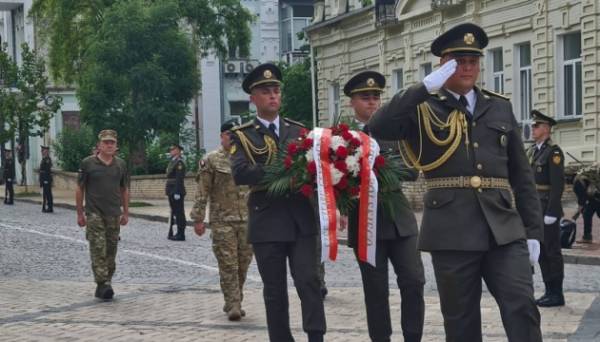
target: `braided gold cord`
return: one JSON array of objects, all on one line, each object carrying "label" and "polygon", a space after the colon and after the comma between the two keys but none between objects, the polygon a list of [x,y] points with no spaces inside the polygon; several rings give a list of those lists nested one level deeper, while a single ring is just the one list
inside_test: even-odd
[{"label": "braided gold cord", "polygon": [[275,141],[270,137],[266,135],[263,138],[265,142],[265,147],[258,148],[254,145],[250,141],[242,131],[236,130],[235,132],[238,137],[243,148],[247,156],[252,164],[255,166],[256,162],[253,155],[259,155],[268,154],[266,164],[270,164],[274,156],[277,151],[277,146]]}]

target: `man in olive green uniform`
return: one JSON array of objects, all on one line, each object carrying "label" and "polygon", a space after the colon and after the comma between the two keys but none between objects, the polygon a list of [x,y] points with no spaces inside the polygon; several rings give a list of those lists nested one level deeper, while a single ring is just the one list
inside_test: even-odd
[{"label": "man in olive green uniform", "polygon": [[275,198],[268,195],[265,189],[260,186],[265,173],[264,166],[272,161],[278,148],[284,147],[288,141],[299,137],[303,125],[278,115],[281,101],[280,87],[281,71],[274,64],[266,63],[255,68],[244,80],[243,88],[257,108],[257,118],[253,121],[233,129],[233,142],[231,151],[233,177],[237,185],[250,185],[251,191],[248,199],[249,217],[249,242],[253,244],[255,257],[264,286],[263,290],[270,341],[285,342],[294,341],[290,330],[287,285],[287,273],[286,262],[289,262],[291,274],[300,299],[302,309],[303,329],[308,335],[309,342],[321,342],[326,329],[324,309],[317,272],[316,247],[318,230],[315,209],[308,199],[298,192]]},{"label": "man in olive green uniform", "polygon": [[[80,165],[76,195],[77,222],[80,227],[86,227],[86,238],[89,242],[92,268],[97,285],[95,295],[99,299],[109,300],[113,298],[114,292],[111,282],[116,269],[116,256],[120,230],[120,226],[128,224],[128,203],[129,199],[128,180],[128,172],[125,162],[116,156],[117,144],[117,133],[113,130],[104,130],[99,133],[99,153],[95,156],[90,156],[83,159]],[[83,203],[85,197],[85,215]]]},{"label": "man in olive green uniform", "polygon": [[40,187],[42,187],[43,202],[42,203],[42,212],[47,213],[53,213],[53,205],[52,182],[52,161],[49,155],[49,146],[41,146],[42,155],[43,157],[40,163],[39,174]]},{"label": "man in olive green uniform", "polygon": [[[348,245],[354,249],[361,273],[366,306],[369,335],[372,341],[380,342],[391,341],[392,328],[389,305],[388,260],[392,265],[397,277],[396,281],[401,294],[401,323],[404,341],[411,342],[420,341],[422,337],[425,307],[424,300],[424,271],[420,254],[417,248],[417,238],[418,230],[415,216],[408,204],[404,203],[397,207],[392,218],[382,205],[378,205],[377,220],[376,267],[358,259],[358,207],[349,215],[348,230]],[[367,132],[369,127],[364,125],[381,105],[380,96],[385,86],[385,77],[376,71],[366,71],[353,76],[344,87],[344,93],[351,98],[350,104],[354,111],[354,119],[360,128]],[[378,140],[381,152],[399,154],[397,142]],[[418,175],[414,170],[406,169],[413,182]],[[386,191],[402,192],[402,189],[386,189]]]},{"label": "man in olive green uniform", "polygon": [[247,241],[247,209],[246,204],[248,193],[248,186],[236,186],[231,175],[231,163],[229,158],[231,145],[230,130],[234,125],[230,122],[221,125],[221,148],[207,154],[200,163],[198,178],[198,191],[194,206],[190,214],[195,223],[195,231],[200,237],[206,229],[205,217],[208,210],[213,251],[218,262],[221,288],[224,296],[225,303],[223,310],[227,313],[229,320],[236,321],[246,314],[241,307],[243,296],[243,288],[246,278],[247,271],[252,259],[252,247]]},{"label": "man in olive green uniform", "polygon": [[[440,58],[440,68],[425,77],[423,81],[396,95],[373,116],[369,123],[370,132],[375,138],[388,140],[402,139],[402,151],[410,165],[424,172],[427,185],[419,243],[419,249],[431,252],[444,322],[447,341],[482,341],[480,304],[483,279],[498,304],[506,333],[509,341],[541,341],[540,315],[534,299],[533,282],[530,263],[536,263],[539,256],[539,243],[543,236],[540,205],[531,171],[510,102],[506,98],[474,86],[479,75],[480,59],[488,42],[487,34],[477,25],[468,23],[456,26],[435,39],[431,47],[432,53]],[[516,208],[512,204],[511,190],[515,200]]]},{"label": "man in olive green uniform", "polygon": [[544,226],[544,239],[541,244],[540,265],[545,286],[545,294],[535,302],[539,306],[544,307],[563,306],[564,302],[563,290],[564,266],[561,250],[560,235],[560,219],[563,215],[561,200],[564,187],[564,157],[561,148],[550,139],[551,127],[555,125],[556,121],[534,109],[531,114],[533,119],[532,130],[532,137],[535,142],[527,151],[534,175],[536,186],[541,203]]},{"label": "man in olive green uniform", "polygon": [[12,151],[9,149],[5,149],[5,156],[3,172],[3,178],[5,186],[5,193],[4,204],[10,205],[14,204],[14,190],[13,186],[15,177],[15,173],[14,160],[12,156]]},{"label": "man in olive green uniform", "polygon": [[[175,144],[170,147],[170,153],[171,159],[167,167],[166,173],[167,177],[165,192],[168,197],[171,212],[170,214],[168,238],[169,240],[180,241],[185,241],[185,236],[186,220],[184,208],[184,199],[186,192],[184,182],[186,170],[185,164],[181,156],[183,149],[182,145]],[[175,223],[177,227],[177,231],[176,235],[173,235],[173,224]]]}]

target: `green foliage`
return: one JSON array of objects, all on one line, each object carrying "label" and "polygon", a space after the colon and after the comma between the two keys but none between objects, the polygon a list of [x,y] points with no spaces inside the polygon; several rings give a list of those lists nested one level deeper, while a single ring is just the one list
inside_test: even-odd
[{"label": "green foliage", "polygon": [[64,170],[74,172],[78,170],[81,160],[90,155],[96,144],[96,136],[90,127],[86,125],[82,125],[78,130],[66,127],[62,132],[58,134],[57,138],[52,147],[57,157],[59,166]]},{"label": "green foliage", "polygon": [[373,1],[371,0],[360,0],[362,7],[367,7],[372,5],[373,3]]},{"label": "green foliage", "polygon": [[282,66],[283,81],[281,115],[303,123],[308,127],[312,127],[312,101],[310,59],[306,58],[303,62],[287,66]]}]

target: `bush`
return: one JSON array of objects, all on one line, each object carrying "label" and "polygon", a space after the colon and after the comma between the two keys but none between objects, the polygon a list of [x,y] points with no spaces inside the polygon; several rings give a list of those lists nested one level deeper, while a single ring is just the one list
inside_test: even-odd
[{"label": "bush", "polygon": [[56,141],[52,145],[57,157],[59,166],[65,171],[69,171],[74,172],[78,171],[81,160],[91,154],[92,150],[96,143],[96,137],[91,128],[86,125],[82,125],[79,130],[73,129],[66,127],[62,132],[58,134]]}]

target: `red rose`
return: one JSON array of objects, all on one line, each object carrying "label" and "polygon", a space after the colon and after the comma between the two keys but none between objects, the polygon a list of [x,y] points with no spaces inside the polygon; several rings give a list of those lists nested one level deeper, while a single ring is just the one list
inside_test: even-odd
[{"label": "red rose", "polygon": [[312,186],[307,184],[305,184],[301,186],[300,191],[303,195],[307,197],[311,197],[313,194],[313,192],[314,190]]},{"label": "red rose", "polygon": [[309,132],[309,130],[305,128],[301,128],[299,133],[301,137],[306,137]]},{"label": "red rose", "polygon": [[375,159],[374,164],[375,164],[375,168],[380,168],[384,166],[385,164],[385,159],[382,155],[378,155]]},{"label": "red rose", "polygon": [[344,159],[348,156],[348,152],[347,148],[343,146],[339,146],[335,152],[335,156],[336,155],[338,159]]},{"label": "red rose", "polygon": [[360,188],[358,186],[354,186],[349,189],[349,192],[351,196],[358,196],[360,192]]},{"label": "red rose", "polygon": [[307,138],[303,140],[302,144],[302,148],[305,150],[307,150],[313,147],[313,139],[309,138]]},{"label": "red rose", "polygon": [[347,131],[349,130],[349,126],[345,124],[344,125],[343,123],[338,125],[338,129],[342,132]]},{"label": "red rose", "polygon": [[289,154],[284,160],[284,165],[286,169],[287,169],[291,168],[292,164],[292,158]]},{"label": "red rose", "polygon": [[351,145],[354,147],[359,147],[361,144],[361,140],[357,138],[352,138],[349,143]]},{"label": "red rose", "polygon": [[315,161],[312,161],[307,164],[307,171],[312,175],[316,174],[317,170],[316,163]]},{"label": "red rose", "polygon": [[353,135],[348,131],[342,131],[341,135],[344,140],[346,141],[350,141],[353,137]]},{"label": "red rose", "polygon": [[344,173],[347,173],[348,171],[346,162],[342,160],[336,160],[334,163],[334,167],[340,171]]},{"label": "red rose", "polygon": [[289,155],[293,156],[294,155],[298,152],[298,146],[294,143],[290,143],[287,147],[287,151]]},{"label": "red rose", "polygon": [[341,190],[346,189],[348,185],[348,180],[346,176],[342,177],[336,186],[338,188]]}]

